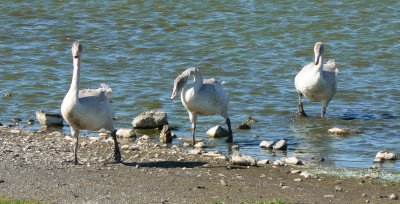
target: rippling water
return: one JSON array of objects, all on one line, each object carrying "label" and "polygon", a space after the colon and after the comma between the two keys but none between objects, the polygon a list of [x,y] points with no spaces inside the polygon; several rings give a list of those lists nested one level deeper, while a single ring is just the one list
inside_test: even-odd
[{"label": "rippling water", "polygon": [[[33,118],[35,110],[58,111],[63,98],[69,87],[72,73],[71,46],[74,41],[81,40],[84,49],[81,74],[81,88],[97,88],[102,81],[110,84],[113,90],[114,111],[119,118],[116,122],[116,128],[129,127],[133,117],[146,109],[161,109],[167,112],[171,124],[178,127],[176,135],[190,138],[190,125],[187,114],[179,100],[170,101],[173,79],[188,67],[195,66],[200,69],[205,78],[213,77],[226,82],[225,89],[230,95],[230,113],[233,126],[244,121],[249,114],[259,120],[250,131],[234,130],[234,138],[244,152],[259,158],[276,159],[283,155],[294,155],[306,160],[324,157],[326,165],[344,167],[370,167],[377,151],[384,149],[400,153],[400,86],[399,79],[400,21],[400,1],[333,1],[324,3],[319,1],[307,2],[278,1],[274,2],[254,1],[134,1],[77,1],[73,3],[65,1],[5,1],[0,6],[0,89],[0,122],[7,123],[15,116],[25,120]],[[326,120],[318,118],[320,103],[305,101],[305,111],[314,117],[303,119],[292,118],[297,109],[297,98],[293,82],[294,77],[302,66],[313,60],[313,45],[317,40],[325,43],[325,59],[334,58],[340,70],[338,81],[338,92],[328,108]],[[197,137],[205,139],[206,143],[216,149],[227,151],[224,141],[206,139],[205,130],[217,124],[225,125],[222,117],[199,117]],[[275,154],[259,149],[258,144],[263,140],[276,140],[283,138],[289,139],[289,151]],[[329,135],[326,131],[333,126],[359,128],[364,133],[340,137]],[[400,170],[400,161],[385,163],[384,168]],[[13,97],[4,97],[5,92],[11,92]]]}]

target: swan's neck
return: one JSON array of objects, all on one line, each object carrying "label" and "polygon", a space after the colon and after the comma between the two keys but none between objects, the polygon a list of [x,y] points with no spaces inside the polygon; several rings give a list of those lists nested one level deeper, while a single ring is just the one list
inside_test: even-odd
[{"label": "swan's neck", "polygon": [[73,65],[74,67],[72,80],[71,85],[69,91],[69,93],[74,95],[77,99],[78,97],[79,92],[80,74],[80,62],[79,58],[73,58]]},{"label": "swan's neck", "polygon": [[203,79],[201,74],[200,73],[196,73],[194,76],[194,82],[193,84],[196,91],[197,91],[202,87],[203,83]]},{"label": "swan's neck", "polygon": [[321,72],[323,71],[323,58],[321,54],[319,57],[319,59],[318,64],[314,66],[319,70],[317,71]]}]

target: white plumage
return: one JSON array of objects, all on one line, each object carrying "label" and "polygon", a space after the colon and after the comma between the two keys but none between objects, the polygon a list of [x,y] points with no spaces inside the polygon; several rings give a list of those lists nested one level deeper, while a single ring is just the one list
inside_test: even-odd
[{"label": "white plumage", "polygon": [[77,152],[78,146],[79,130],[88,130],[97,131],[103,128],[112,132],[112,136],[114,140],[115,149],[114,150],[114,158],[117,162],[121,161],[121,155],[119,149],[113,124],[113,113],[110,101],[109,102],[112,92],[111,88],[105,84],[101,84],[100,88],[94,89],[79,90],[80,74],[80,62],[82,50],[82,46],[79,42],[75,42],[72,47],[73,65],[74,67],[72,80],[70,88],[63,101],[61,107],[61,112],[64,119],[70,126],[72,136],[76,138],[74,150],[74,163],[78,164]]},{"label": "white plumage", "polygon": [[299,100],[299,114],[305,116],[306,116],[303,108],[302,99],[301,101],[303,95],[308,98],[312,101],[322,101],[321,117],[324,117],[327,108],[329,103],[335,95],[337,87],[337,75],[338,71],[336,67],[333,59],[328,60],[327,64],[323,64],[323,56],[324,47],[322,42],[317,42],[314,47],[314,53],[315,55],[314,62],[310,63],[302,68],[302,70],[296,75],[295,80],[295,86],[298,94]]},{"label": "white plumage", "polygon": [[[230,120],[228,114],[228,108],[229,98],[227,93],[223,89],[221,84],[213,78],[211,79],[203,79],[201,74],[199,70],[195,68],[190,68],[186,70],[175,79],[174,84],[173,91],[171,96],[171,100],[175,98],[180,91],[181,93],[181,101],[183,105],[189,113],[189,117],[192,125],[192,129],[193,145],[195,144],[195,133],[197,117],[199,115],[220,115],[225,118],[228,128],[230,135],[227,140],[228,142],[232,142],[232,132]],[[193,78],[193,82],[188,84],[189,78]]]}]

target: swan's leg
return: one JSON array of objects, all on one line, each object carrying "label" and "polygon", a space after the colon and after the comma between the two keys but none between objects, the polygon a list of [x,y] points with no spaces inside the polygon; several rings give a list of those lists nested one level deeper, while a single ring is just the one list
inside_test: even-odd
[{"label": "swan's leg", "polygon": [[79,142],[79,130],[74,130],[76,129],[71,128],[71,133],[72,137],[75,137],[74,153],[74,159],[73,163],[76,165],[80,163],[78,163],[78,158],[77,154]]},{"label": "swan's leg", "polygon": [[116,134],[116,130],[115,130],[113,131],[112,131],[111,135],[113,139],[114,143],[114,152],[113,159],[117,162],[119,162],[117,163],[121,162],[121,155],[118,143]]},{"label": "swan's leg", "polygon": [[298,104],[299,111],[298,112],[300,116],[307,116],[303,108],[302,99],[302,94],[299,92],[297,92],[299,101]]},{"label": "swan's leg", "polygon": [[226,123],[228,127],[229,135],[227,139],[226,138],[226,142],[232,143],[233,141],[233,133],[231,127],[231,122],[229,117],[227,117],[225,123],[226,121]]},{"label": "swan's leg", "polygon": [[195,131],[196,127],[197,115],[194,113],[189,112],[189,117],[191,122],[192,136],[192,145],[195,145]]},{"label": "swan's leg", "polygon": [[322,119],[325,115],[327,107],[329,103],[329,101],[322,101],[323,105],[322,109],[321,110],[321,117]]}]

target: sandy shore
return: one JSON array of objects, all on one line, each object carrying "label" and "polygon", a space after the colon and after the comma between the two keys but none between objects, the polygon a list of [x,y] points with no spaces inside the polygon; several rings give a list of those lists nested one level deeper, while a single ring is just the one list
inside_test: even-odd
[{"label": "sandy shore", "polygon": [[400,201],[391,199],[390,194],[400,195],[400,182],[384,181],[378,178],[362,177],[345,177],[323,174],[316,174],[317,178],[304,178],[299,172],[310,171],[307,166],[278,166],[268,165],[261,167],[247,167],[231,165],[229,161],[222,158],[211,157],[200,154],[192,154],[190,147],[174,146],[163,146],[155,141],[137,141],[132,146],[125,145],[122,151],[123,164],[104,165],[104,161],[110,157],[112,150],[112,142],[103,139],[89,138],[81,138],[80,143],[79,155],[82,165],[73,165],[69,162],[72,158],[71,146],[72,140],[57,132],[50,133],[42,132],[27,132],[12,128],[0,127],[0,196],[22,199],[33,199],[51,203],[79,203],[83,202],[96,203],[213,203],[217,202],[232,203],[267,201],[278,199],[292,203],[399,203]]}]

